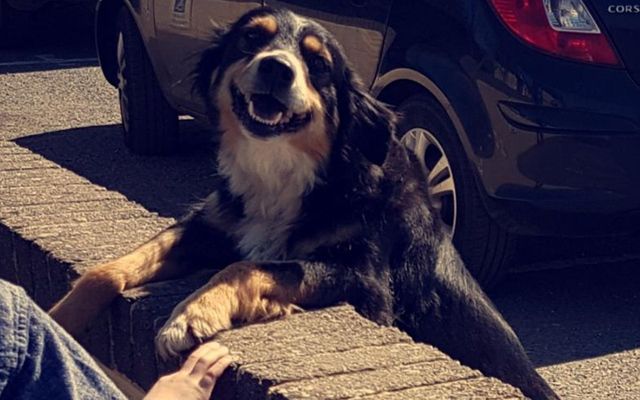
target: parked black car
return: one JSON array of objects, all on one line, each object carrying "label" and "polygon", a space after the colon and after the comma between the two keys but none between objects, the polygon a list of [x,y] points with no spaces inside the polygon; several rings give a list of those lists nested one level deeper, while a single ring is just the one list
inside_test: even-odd
[{"label": "parked black car", "polygon": [[49,42],[51,33],[43,34],[42,29],[46,28],[58,34],[74,30],[76,34],[86,34],[91,32],[91,23],[97,0],[0,0],[0,48],[11,47],[18,47],[33,43]]},{"label": "parked black car", "polygon": [[[506,271],[514,252],[514,235],[541,235],[561,237],[619,235],[638,231],[640,219],[640,9],[626,0],[614,4],[601,0],[349,0],[267,0],[269,6],[284,7],[319,20],[339,38],[357,69],[377,97],[393,105],[405,116],[398,129],[402,141],[425,161],[433,197],[471,271],[485,284],[493,283]],[[207,45],[213,26],[233,20],[249,8],[262,5],[265,1],[181,0],[101,0],[98,7],[97,36],[100,61],[107,80],[119,88],[126,144],[135,152],[149,154],[166,153],[174,149],[178,133],[177,114],[204,115],[203,105],[191,89],[191,73],[198,51]]]}]

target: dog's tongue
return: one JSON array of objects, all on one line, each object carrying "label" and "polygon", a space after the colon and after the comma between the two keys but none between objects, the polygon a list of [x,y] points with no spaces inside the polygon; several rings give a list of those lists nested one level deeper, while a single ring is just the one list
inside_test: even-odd
[{"label": "dog's tongue", "polygon": [[281,120],[283,113],[286,109],[284,105],[270,95],[253,94],[249,103],[249,113],[256,119],[263,123],[275,125]]}]

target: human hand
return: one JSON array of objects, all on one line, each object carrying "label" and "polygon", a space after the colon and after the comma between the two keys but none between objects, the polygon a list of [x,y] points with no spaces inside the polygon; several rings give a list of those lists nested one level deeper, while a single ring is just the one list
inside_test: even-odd
[{"label": "human hand", "polygon": [[203,344],[192,352],[179,370],[171,374],[163,376],[157,381],[144,398],[144,400],[167,400],[171,399],[192,400],[209,400],[214,387],[217,380],[232,361],[227,348],[214,341],[211,341]]}]

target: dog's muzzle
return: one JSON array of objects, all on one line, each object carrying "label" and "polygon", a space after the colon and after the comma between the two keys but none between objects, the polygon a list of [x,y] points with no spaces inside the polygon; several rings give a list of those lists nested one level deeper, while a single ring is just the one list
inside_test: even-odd
[{"label": "dog's muzzle", "polygon": [[296,113],[290,107],[294,91],[295,71],[288,60],[280,56],[269,56],[259,61],[249,85],[242,85],[245,89],[240,89],[239,85],[232,85],[231,90],[234,112],[249,133],[255,136],[265,138],[285,133],[290,133],[298,131],[310,121],[312,117],[311,111]]}]

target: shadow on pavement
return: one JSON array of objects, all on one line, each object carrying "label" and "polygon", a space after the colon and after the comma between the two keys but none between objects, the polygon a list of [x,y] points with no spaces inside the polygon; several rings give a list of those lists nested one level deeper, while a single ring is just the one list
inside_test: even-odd
[{"label": "shadow on pavement", "polygon": [[492,293],[492,299],[518,334],[536,366],[543,366],[590,358],[640,347],[640,266],[638,260],[624,263],[581,266],[559,270],[536,271],[512,275]]},{"label": "shadow on pavement", "polygon": [[214,146],[208,138],[207,131],[192,120],[182,120],[180,127],[184,141],[177,155],[169,157],[146,157],[133,155],[125,147],[122,140],[120,125],[94,126],[46,133],[15,139],[16,143],[107,189],[119,192],[148,209],[161,215],[177,218],[183,215],[192,202],[205,198],[210,192],[215,180],[213,159],[212,157]]}]

